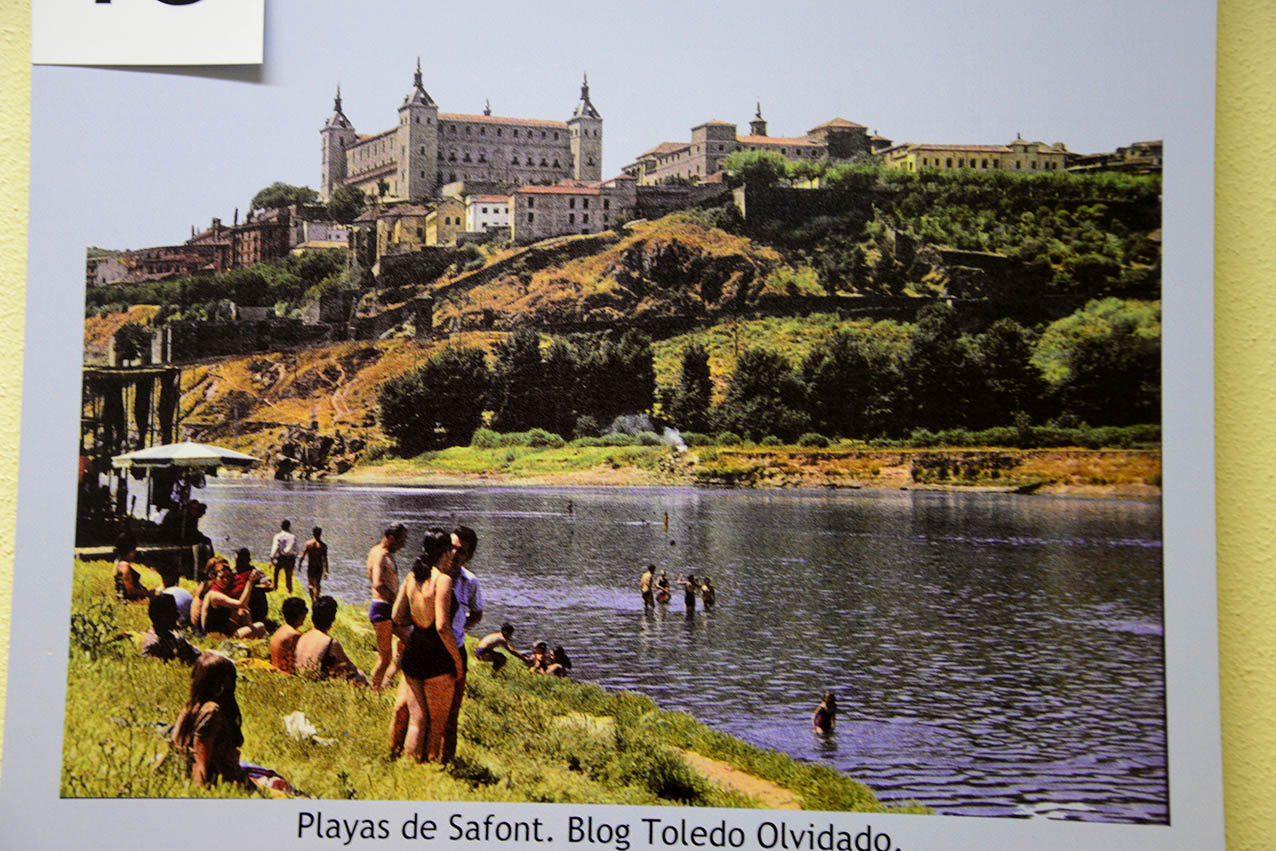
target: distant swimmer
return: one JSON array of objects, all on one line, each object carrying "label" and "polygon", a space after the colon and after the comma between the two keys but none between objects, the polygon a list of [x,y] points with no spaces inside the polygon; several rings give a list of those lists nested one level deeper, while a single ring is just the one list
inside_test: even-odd
[{"label": "distant swimmer", "polygon": [[662,568],[655,582],[656,590],[655,599],[657,603],[668,603],[670,599],[670,584],[665,571]]},{"label": "distant swimmer", "polygon": [[821,702],[816,709],[812,717],[813,732],[818,735],[827,735],[833,733],[837,711],[837,701],[833,691],[826,691]]},{"label": "distant swimmer", "polygon": [[655,603],[654,600],[653,583],[655,566],[649,563],[646,567],[640,578],[640,588],[644,609],[654,608]]},{"label": "distant swimmer", "polygon": [[693,573],[685,578],[680,574],[676,581],[683,587],[684,593],[684,603],[685,607],[688,612],[694,612],[696,596],[700,589],[700,586]]},{"label": "distant swimmer", "polygon": [[507,622],[502,624],[501,629],[496,632],[492,632],[480,639],[476,648],[475,657],[479,662],[491,662],[493,674],[499,672],[507,662],[507,656],[499,651],[503,649],[522,661],[527,662],[529,657],[515,648],[510,640],[515,631],[514,626]]},{"label": "distant swimmer", "polygon": [[574,512],[574,503],[572,500],[568,500],[566,512],[569,517],[573,516]]},{"label": "distant swimmer", "polygon": [[667,532],[669,523],[669,516],[667,511],[663,513],[663,527]]},{"label": "distant swimmer", "polygon": [[712,584],[710,578],[706,576],[701,586],[701,596],[705,610],[709,610],[713,608],[716,601],[716,589]]}]

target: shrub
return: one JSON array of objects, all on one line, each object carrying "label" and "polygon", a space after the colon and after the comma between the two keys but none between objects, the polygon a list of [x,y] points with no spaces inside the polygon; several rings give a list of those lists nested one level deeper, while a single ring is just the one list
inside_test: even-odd
[{"label": "shrub", "polygon": [[691,431],[684,431],[680,433],[684,442],[688,447],[713,445],[715,438],[711,435],[699,432]]},{"label": "shrub", "polygon": [[527,446],[538,448],[562,448],[565,444],[564,439],[560,436],[539,428],[535,428],[525,433]]},{"label": "shrub", "polygon": [[383,441],[378,441],[367,446],[364,452],[361,460],[364,462],[372,462],[380,460],[388,455],[393,447],[390,443]]},{"label": "shrub", "polygon": [[798,438],[797,445],[801,447],[809,447],[826,448],[830,445],[828,438],[816,432],[805,432]]},{"label": "shrub", "polygon": [[776,435],[768,435],[760,441],[760,446],[773,447],[783,445],[783,442]]},{"label": "shrub", "polygon": [[472,437],[470,445],[475,448],[488,449],[496,448],[501,445],[501,436],[493,430],[486,428],[479,428]]},{"label": "shrub", "polygon": [[636,441],[638,445],[647,446],[660,446],[663,442],[658,434],[648,431],[643,431],[636,434]]},{"label": "shrub", "polygon": [[116,604],[110,600],[99,600],[85,605],[85,611],[72,613],[70,628],[70,645],[73,650],[79,650],[90,659],[95,660],[107,654],[118,655],[120,651],[120,642],[128,638],[121,631],[116,620]]},{"label": "shrub", "polygon": [[731,431],[722,431],[716,437],[716,443],[725,446],[740,446],[742,439],[739,434]]}]

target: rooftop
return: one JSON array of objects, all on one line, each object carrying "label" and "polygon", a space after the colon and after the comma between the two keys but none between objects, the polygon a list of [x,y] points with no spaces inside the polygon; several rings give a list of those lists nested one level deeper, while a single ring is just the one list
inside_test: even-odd
[{"label": "rooftop", "polygon": [[441,121],[451,121],[493,125],[505,125],[530,126],[566,130],[567,124],[561,121],[515,118],[498,116],[445,113],[439,113],[437,118]]}]

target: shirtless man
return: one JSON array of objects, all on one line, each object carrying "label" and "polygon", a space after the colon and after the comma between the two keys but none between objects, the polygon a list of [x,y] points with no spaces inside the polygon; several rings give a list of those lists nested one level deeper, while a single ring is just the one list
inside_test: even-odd
[{"label": "shirtless man", "polygon": [[644,609],[649,609],[654,608],[655,604],[654,600],[653,583],[655,566],[650,564],[646,567],[640,578],[640,588]]},{"label": "shirtless man", "polygon": [[289,597],[281,604],[281,611],[285,623],[274,632],[269,641],[269,650],[272,668],[290,674],[295,672],[295,659],[297,643],[302,634],[300,628],[307,614],[307,605],[301,598]]},{"label": "shirtless man", "polygon": [[301,553],[301,561],[306,564],[307,572],[308,588],[312,603],[321,595],[321,581],[328,576],[328,548],[326,543],[321,540],[322,527],[314,527],[312,531],[313,536],[304,546]]},{"label": "shirtless man", "polygon": [[507,662],[506,656],[499,651],[503,649],[522,661],[528,662],[527,655],[517,650],[512,644],[510,640],[515,630],[512,624],[505,622],[499,631],[490,633],[481,639],[476,647],[475,658],[479,661],[492,663],[492,673],[500,671]]},{"label": "shirtless man", "polygon": [[374,690],[379,691],[394,678],[398,668],[393,664],[391,610],[399,585],[399,574],[393,554],[407,544],[407,530],[401,523],[385,529],[382,540],[368,551],[367,568],[371,589],[371,602],[369,610],[369,619],[376,633],[378,660],[371,676],[371,683]]}]

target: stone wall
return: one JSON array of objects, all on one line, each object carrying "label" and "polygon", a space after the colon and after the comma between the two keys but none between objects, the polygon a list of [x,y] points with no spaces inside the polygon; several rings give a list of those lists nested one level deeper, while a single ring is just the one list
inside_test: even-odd
[{"label": "stone wall", "polygon": [[321,344],[333,339],[334,328],[327,324],[308,325],[297,319],[272,319],[263,321],[175,322],[162,326],[154,331],[152,337],[152,363],[178,363],[258,352],[279,351]]}]

